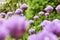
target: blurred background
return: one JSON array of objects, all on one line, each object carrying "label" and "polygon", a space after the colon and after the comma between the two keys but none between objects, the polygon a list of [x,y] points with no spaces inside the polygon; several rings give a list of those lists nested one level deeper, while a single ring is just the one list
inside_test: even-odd
[{"label": "blurred background", "polygon": [[[34,19],[32,18],[36,15],[40,17],[41,18],[38,19],[38,21],[34,21],[34,25],[30,27],[35,28],[36,31],[38,32],[40,29],[39,24],[44,20],[50,20],[48,21],[56,19],[60,19],[60,12],[57,12],[55,8],[58,7],[56,6],[60,4],[60,0],[0,0],[0,13],[3,12],[7,14],[7,12],[11,11],[14,12],[16,11],[16,9],[20,8],[21,5],[25,3],[26,4],[28,5],[28,9],[26,11],[25,10],[23,14],[24,14],[25,17],[26,15],[27,19],[32,20]],[[49,5],[53,7],[53,11],[52,11],[48,14],[50,15],[49,18],[46,18],[44,14],[44,16],[41,16],[41,17],[39,15],[38,13],[41,11],[43,11],[45,14],[46,12],[44,9]],[[21,39],[26,40],[28,35],[27,31],[25,35],[25,36]],[[36,26],[38,27],[35,27]],[[42,29],[42,28],[41,27],[41,29]]]},{"label": "blurred background", "polygon": [[[39,10],[40,11],[44,11],[44,8],[48,5],[50,5],[54,7],[55,8],[59,3],[60,5],[60,0],[0,0],[0,12],[4,12],[7,13],[9,11],[15,11],[18,7],[19,9],[20,5],[24,3],[28,4],[29,7],[25,14],[29,16],[26,17],[30,19],[35,15],[38,15]],[[55,9],[52,13],[57,13],[56,12]],[[51,14],[53,15],[55,14]],[[30,15],[31,15],[31,16],[30,17]],[[55,16],[55,18],[56,18],[56,17]],[[53,19],[54,19],[54,18],[53,17]]]},{"label": "blurred background", "polygon": [[[28,8],[25,14],[25,16],[29,19],[33,19],[31,18],[35,15],[38,15],[39,10],[40,11],[44,11],[44,9],[47,5],[51,5],[52,7],[56,8],[57,5],[60,4],[60,0],[0,0],[0,12],[4,12],[7,13],[9,11],[14,11],[19,8],[20,8],[20,5],[24,3],[28,4],[29,7]],[[54,16],[55,13],[56,15],[56,11],[54,9],[53,12],[50,13],[54,13],[49,15]],[[55,17],[52,19],[56,18],[56,17]],[[28,16],[27,17],[27,15],[28,15]],[[31,16],[30,17],[30,15],[31,15]],[[60,19],[58,16],[57,19],[58,17]]]}]

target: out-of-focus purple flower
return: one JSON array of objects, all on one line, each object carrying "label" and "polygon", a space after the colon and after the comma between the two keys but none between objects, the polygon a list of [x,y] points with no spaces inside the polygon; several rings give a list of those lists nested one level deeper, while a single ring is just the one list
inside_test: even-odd
[{"label": "out-of-focus purple flower", "polygon": [[44,14],[43,10],[42,12],[41,10],[39,13],[40,16],[43,16]]},{"label": "out-of-focus purple flower", "polygon": [[45,31],[42,31],[37,34],[38,40],[58,40],[57,36],[52,33],[48,32],[44,30]]},{"label": "out-of-focus purple flower", "polygon": [[9,12],[7,13],[10,18],[13,14],[13,12]]},{"label": "out-of-focus purple flower", "polygon": [[2,25],[7,21],[5,19],[1,18],[0,19],[0,25]]},{"label": "out-of-focus purple flower", "polygon": [[20,14],[20,16],[24,16],[24,14]]},{"label": "out-of-focus purple flower", "polygon": [[23,13],[23,10],[21,9],[17,9],[15,12],[15,14],[19,15]]},{"label": "out-of-focus purple flower", "polygon": [[46,30],[53,33],[58,36],[60,36],[60,22],[55,21],[55,23],[53,20],[52,22],[44,27],[44,30]]},{"label": "out-of-focus purple flower", "polygon": [[35,29],[32,28],[29,30],[29,34],[35,34]]},{"label": "out-of-focus purple flower", "polygon": [[53,9],[53,7],[49,5],[44,9],[46,12],[51,12]]},{"label": "out-of-focus purple flower", "polygon": [[48,18],[49,17],[49,13],[45,13],[46,18]]},{"label": "out-of-focus purple flower", "polygon": [[43,27],[44,27],[50,23],[52,21],[45,20],[39,25]]},{"label": "out-of-focus purple flower", "polygon": [[28,5],[24,3],[25,4],[23,4],[19,7],[23,10],[26,10],[28,7]]},{"label": "out-of-focus purple flower", "polygon": [[27,20],[22,16],[17,15],[13,15],[15,16],[10,17],[5,24],[5,25],[8,29],[10,31],[11,37],[16,38],[21,38],[24,34],[25,33],[27,28],[28,28],[28,24],[29,24]]},{"label": "out-of-focus purple flower", "polygon": [[51,22],[57,23],[56,24],[60,23],[60,20],[59,19],[55,19]]},{"label": "out-of-focus purple flower", "polygon": [[34,16],[34,20],[37,20],[39,17],[38,16]]},{"label": "out-of-focus purple flower", "polygon": [[27,40],[37,40],[37,38],[36,34],[32,34],[34,35],[30,35]]},{"label": "out-of-focus purple flower", "polygon": [[59,5],[55,8],[57,12],[60,12],[60,5]]},{"label": "out-of-focus purple flower", "polygon": [[8,36],[9,38],[9,31],[3,26],[1,27],[0,28],[0,40],[5,40]]},{"label": "out-of-focus purple flower", "polygon": [[33,20],[29,20],[29,24],[31,25],[35,23],[34,22]]},{"label": "out-of-focus purple flower", "polygon": [[2,12],[1,14],[2,18],[5,18],[6,14]]}]

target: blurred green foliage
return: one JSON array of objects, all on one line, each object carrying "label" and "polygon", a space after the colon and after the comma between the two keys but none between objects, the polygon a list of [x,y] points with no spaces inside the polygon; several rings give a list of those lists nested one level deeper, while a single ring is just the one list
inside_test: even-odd
[{"label": "blurred green foliage", "polygon": [[18,8],[19,8],[21,1],[22,0],[6,0],[6,4],[5,4],[0,8],[0,12],[3,12],[14,11]]},{"label": "blurred green foliage", "polygon": [[42,22],[42,21],[46,19],[51,20],[56,19],[56,18],[60,19],[60,14],[56,12],[56,10],[55,9],[58,4],[60,4],[60,0],[6,0],[7,3],[3,5],[0,9],[0,12],[6,12],[7,13],[9,11],[14,11],[19,8],[20,8],[20,5],[24,3],[28,4],[29,7],[28,8],[24,13],[27,18],[30,19],[34,19],[32,18],[36,15],[40,16],[37,14],[41,11],[44,11],[45,13],[44,8],[48,5],[50,5],[55,8],[54,9],[50,14],[50,16],[51,17],[47,18],[44,16],[40,17],[38,21],[37,25]]},{"label": "blurred green foliage", "polygon": [[[45,13],[44,9],[47,5],[51,5],[52,7],[56,8],[57,5],[60,4],[60,0],[6,0],[7,3],[3,5],[0,9],[0,12],[6,12],[7,13],[9,11],[14,11],[18,8],[20,8],[20,5],[24,3],[28,4],[29,7],[28,8],[26,11],[27,12],[24,12],[26,17],[29,19],[34,19],[32,18],[36,15],[40,16],[37,14],[41,11],[44,11]],[[41,31],[39,30],[43,28],[40,28],[39,24],[44,20],[46,19],[50,20],[57,19],[55,18],[60,19],[60,13],[57,13],[55,9],[50,13],[50,17],[48,18],[47,18],[44,16],[41,17],[37,20],[39,21],[34,21],[34,26],[30,26],[31,28],[35,28],[37,33],[39,31]],[[25,36],[21,39],[23,40],[27,40],[28,34],[29,36],[28,30],[25,34]]]},{"label": "blurred green foliage", "polygon": [[[6,0],[7,3],[2,6],[2,8],[0,8],[0,12],[15,11],[16,9],[19,8],[21,4],[26,3],[29,5],[29,7],[26,14],[31,14],[32,16],[31,17],[39,12],[39,11],[43,10],[44,11],[44,9],[47,5],[50,5],[53,6],[55,8],[60,3],[60,0]],[[33,14],[33,15],[32,14]]]},{"label": "blurred green foliage", "polygon": [[[34,15],[37,15],[39,13],[39,11],[44,11],[44,9],[47,5],[50,5],[52,6],[55,8],[59,4],[60,4],[60,0],[27,0],[26,2],[27,2],[28,5],[29,5],[29,8],[28,8],[26,15],[30,15],[28,17],[29,19],[32,18]],[[54,10],[53,12],[55,11],[55,9]],[[31,16],[30,16],[31,15]]]},{"label": "blurred green foliage", "polygon": [[55,8],[54,9],[50,14],[50,16],[51,17],[47,18],[44,16],[40,17],[37,22],[35,22],[37,26],[44,20],[49,19],[47,20],[52,20],[57,18],[60,19],[60,13],[57,13],[55,9],[58,4],[60,4],[60,0],[6,0],[7,3],[3,5],[0,9],[0,12],[6,12],[7,13],[9,11],[14,11],[19,8],[20,8],[20,5],[24,3],[25,3],[29,6],[28,9],[24,12],[25,16],[29,19],[34,19],[32,18],[36,15],[40,16],[39,15],[38,13],[41,11],[44,11],[45,13],[44,8],[48,5],[50,5]]}]

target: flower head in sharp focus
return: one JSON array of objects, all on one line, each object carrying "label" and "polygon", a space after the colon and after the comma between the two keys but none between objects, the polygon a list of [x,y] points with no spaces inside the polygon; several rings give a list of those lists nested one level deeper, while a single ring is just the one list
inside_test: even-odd
[{"label": "flower head in sharp focus", "polygon": [[34,20],[37,20],[39,17],[38,16],[34,16]]},{"label": "flower head in sharp focus", "polygon": [[59,5],[55,8],[57,12],[60,12],[60,5]]},{"label": "flower head in sharp focus", "polygon": [[13,12],[9,12],[7,13],[10,18],[13,14]]},{"label": "flower head in sharp focus", "polygon": [[49,5],[44,9],[46,12],[50,12],[53,11],[53,7]]},{"label": "flower head in sharp focus", "polygon": [[28,5],[24,3],[24,5],[23,3],[20,7],[20,9],[25,10],[28,8]]},{"label": "flower head in sharp focus", "polygon": [[35,34],[35,29],[32,28],[29,30],[29,34]]},{"label": "flower head in sharp focus", "polygon": [[44,14],[43,10],[42,12],[41,10],[39,13],[40,16],[43,16]]},{"label": "flower head in sharp focus", "polygon": [[53,33],[59,37],[60,35],[60,24],[59,20],[55,20],[57,19],[54,20],[49,24],[44,27],[44,30],[46,30]]},{"label": "flower head in sharp focus", "polygon": [[19,15],[23,13],[23,10],[21,9],[17,9],[15,12],[15,14]]},{"label": "flower head in sharp focus", "polygon": [[52,33],[49,32],[45,30],[43,30],[37,34],[38,40],[58,40],[57,36]]},{"label": "flower head in sharp focus", "polygon": [[15,16],[10,17],[5,24],[5,25],[8,29],[10,31],[11,37],[16,38],[21,38],[24,34],[26,32],[26,28],[27,29],[29,24],[27,20],[23,17],[18,15],[13,15]]},{"label": "flower head in sharp focus", "polygon": [[2,18],[5,18],[6,14],[2,12],[1,14]]},{"label": "flower head in sharp focus", "polygon": [[50,23],[52,21],[45,20],[39,25],[43,27],[44,27]]}]

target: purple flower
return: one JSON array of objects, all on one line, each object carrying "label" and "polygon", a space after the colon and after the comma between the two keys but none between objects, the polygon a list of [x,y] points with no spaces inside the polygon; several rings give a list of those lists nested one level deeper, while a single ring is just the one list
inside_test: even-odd
[{"label": "purple flower", "polygon": [[35,23],[34,22],[33,20],[29,20],[29,24],[31,25]]},{"label": "purple flower", "polygon": [[60,20],[59,19],[55,19],[51,22],[58,23],[56,24],[60,23]]},{"label": "purple flower", "polygon": [[32,34],[34,35],[30,35],[27,40],[37,40],[37,38],[36,34]]},{"label": "purple flower", "polygon": [[38,40],[58,40],[57,36],[52,33],[48,32],[44,30],[45,31],[42,31],[37,34]]},{"label": "purple flower", "polygon": [[25,10],[29,7],[28,6],[27,4],[23,4],[19,7],[23,10]]},{"label": "purple flower", "polygon": [[2,26],[1,28],[0,26],[0,40],[5,40],[8,36],[9,38],[9,31],[4,27],[6,26]]},{"label": "purple flower", "polygon": [[50,23],[52,21],[45,20],[39,25],[43,27],[44,27]]},{"label": "purple flower", "polygon": [[24,34],[25,33],[27,28],[28,28],[28,24],[29,24],[27,20],[23,17],[18,15],[13,15],[15,16],[10,17],[5,24],[5,25],[8,29],[10,31],[11,37],[16,38],[21,38]]},{"label": "purple flower", "polygon": [[57,12],[60,12],[60,5],[59,5],[55,8]]},{"label": "purple flower", "polygon": [[6,14],[2,12],[1,14],[2,18],[5,18]]},{"label": "purple flower", "polygon": [[13,14],[13,12],[9,12],[7,13],[10,18]]},{"label": "purple flower", "polygon": [[49,13],[45,13],[46,18],[48,18],[49,17]]},{"label": "purple flower", "polygon": [[7,21],[5,19],[1,18],[0,19],[0,26],[2,25]]},{"label": "purple flower", "polygon": [[54,21],[52,21],[52,22],[44,27],[44,30],[46,30],[53,33],[58,36],[60,36],[60,22]]},{"label": "purple flower", "polygon": [[34,34],[35,33],[35,29],[30,28],[32,29],[29,30],[29,34]]},{"label": "purple flower", "polygon": [[20,16],[24,16],[24,14],[20,14]]},{"label": "purple flower", "polygon": [[40,16],[43,16],[44,14],[43,10],[42,12],[41,10],[39,13]]},{"label": "purple flower", "polygon": [[53,7],[49,5],[44,9],[46,12],[51,12],[53,9]]},{"label": "purple flower", "polygon": [[39,17],[38,16],[34,16],[34,20],[37,20]]},{"label": "purple flower", "polygon": [[14,12],[18,15],[19,15],[23,13],[23,10],[19,9],[18,9]]},{"label": "purple flower", "polygon": [[58,40],[57,36],[52,33],[49,32],[45,30],[42,30],[42,31],[36,34],[30,35],[28,38],[28,40]]}]

